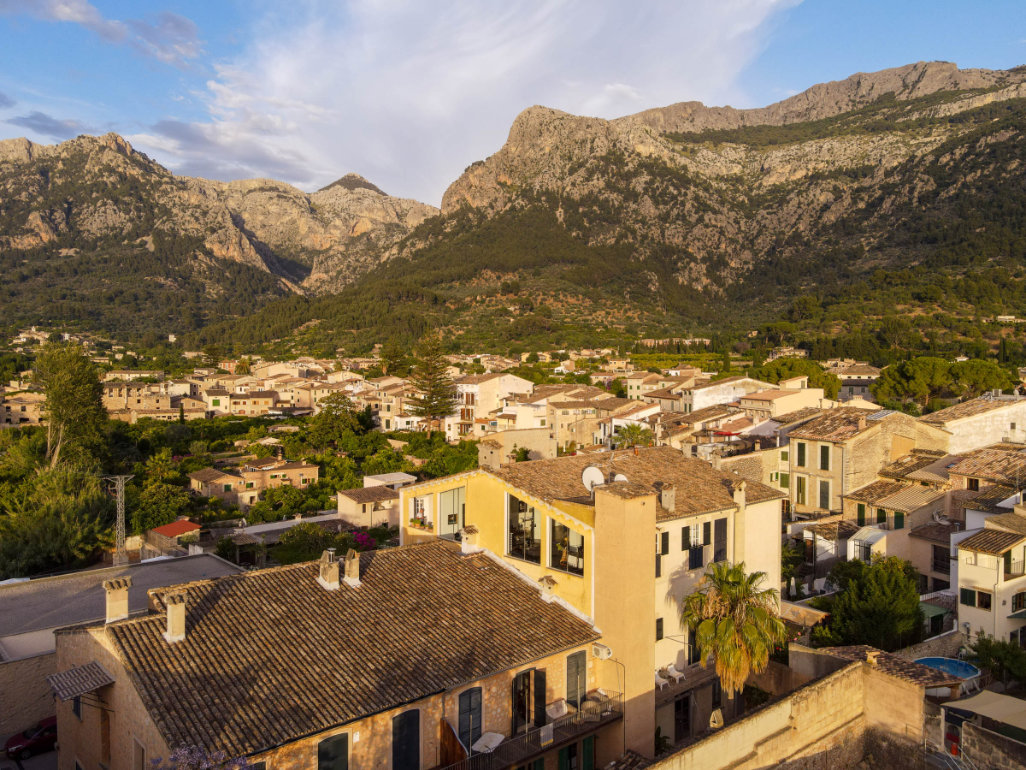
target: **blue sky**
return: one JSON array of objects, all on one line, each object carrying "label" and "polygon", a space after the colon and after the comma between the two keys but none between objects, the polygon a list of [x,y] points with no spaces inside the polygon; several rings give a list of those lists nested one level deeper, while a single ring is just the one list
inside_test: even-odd
[{"label": "blue sky", "polygon": [[1026,4],[1020,0],[978,2],[850,0],[645,0],[630,5],[619,0],[275,0],[109,0],[0,0],[0,138],[23,136],[48,144],[83,133],[117,132],[175,172],[224,179],[269,176],[312,190],[354,170],[390,192],[438,204],[445,187],[470,163],[499,149],[517,112],[535,103],[610,118],[687,99],[743,107],[770,104],[816,83],[920,60],[951,60],[963,67],[1006,68],[1026,63]]}]

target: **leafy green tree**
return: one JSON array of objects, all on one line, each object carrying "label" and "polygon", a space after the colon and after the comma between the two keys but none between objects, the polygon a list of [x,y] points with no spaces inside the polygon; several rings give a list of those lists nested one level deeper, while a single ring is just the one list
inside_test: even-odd
[{"label": "leafy green tree", "polygon": [[694,630],[704,667],[711,655],[723,689],[730,697],[742,689],[750,673],[764,671],[775,644],[786,640],[785,628],[777,613],[777,592],[771,588],[759,588],[766,575],[762,572],[746,573],[744,563],[733,565],[726,562],[717,562],[708,567],[699,589],[684,599],[681,615],[681,625]]},{"label": "leafy green tree", "polygon": [[335,534],[312,522],[305,522],[289,528],[281,535],[278,545],[272,549],[272,556],[279,564],[290,564],[313,560],[319,558],[323,551],[332,547],[336,548],[340,556],[346,552],[351,545],[351,539],[343,534]]},{"label": "leafy green tree", "polygon": [[59,463],[63,451],[73,459],[80,460],[84,457],[95,456],[102,446],[104,428],[108,417],[102,403],[102,390],[95,365],[85,356],[81,346],[47,343],[36,360],[34,371],[35,383],[46,393],[45,410],[47,437],[47,459],[53,467]]},{"label": "leafy green tree", "polygon": [[411,383],[419,393],[410,401],[410,413],[429,422],[429,433],[434,431],[435,426],[455,411],[455,386],[447,371],[449,365],[443,354],[440,335],[433,334],[424,338],[418,348],[416,361],[411,373]]},{"label": "leafy green tree", "polygon": [[339,441],[348,433],[362,432],[362,427],[356,410],[351,400],[345,393],[338,391],[327,396],[318,402],[319,411],[310,422],[307,436],[310,443],[317,448],[325,448]]},{"label": "leafy green tree", "polygon": [[838,564],[831,572],[831,581],[840,586],[841,590],[829,606],[830,616],[829,624],[825,629],[813,631],[816,644],[867,644],[890,652],[920,641],[923,631],[923,616],[920,608],[916,570],[911,564],[897,557],[884,557],[868,565],[859,559]]},{"label": "leafy green tree", "polygon": [[1001,680],[1006,690],[1013,679],[1021,684],[1026,682],[1026,651],[1017,644],[1001,639],[995,639],[987,635],[981,629],[969,647],[970,654],[979,665],[990,670],[996,678]]},{"label": "leafy green tree", "polygon": [[169,484],[179,482],[183,479],[169,448],[165,447],[158,450],[145,461],[146,484],[160,483]]},{"label": "leafy green tree", "polygon": [[380,354],[382,371],[387,375],[405,377],[409,372],[409,358],[398,337],[392,335],[383,345]]},{"label": "leafy green tree", "polygon": [[1012,386],[1011,379],[1005,370],[993,362],[980,359],[971,359],[957,362],[951,365],[950,373],[956,389],[963,398],[974,398],[992,390],[1009,390]]},{"label": "leafy green tree", "polygon": [[614,437],[618,448],[629,448],[637,446],[647,446],[651,445],[654,439],[654,435],[651,430],[634,423],[630,423],[625,425],[620,426]]},{"label": "leafy green tree", "polygon": [[156,527],[173,522],[188,510],[191,502],[188,494],[182,487],[162,482],[154,482],[145,486],[130,511],[131,528],[134,533],[141,534]]}]

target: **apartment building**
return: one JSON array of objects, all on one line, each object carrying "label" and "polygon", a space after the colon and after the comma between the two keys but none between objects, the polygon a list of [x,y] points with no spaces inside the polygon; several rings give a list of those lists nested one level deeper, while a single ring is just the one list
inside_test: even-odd
[{"label": "apartment building", "polygon": [[179,749],[195,748],[207,755],[220,753],[269,770],[365,768],[466,768],[468,755],[489,749],[496,767],[600,767],[622,754],[622,706],[618,691],[598,689],[595,674],[601,635],[591,623],[486,554],[446,542],[335,557],[327,550],[320,561],[257,571],[151,591],[148,614],[129,618],[126,580],[107,581],[107,622],[64,629],[57,633],[57,673],[49,678],[57,701],[60,770],[141,769]]},{"label": "apartment building", "polygon": [[958,569],[957,578],[959,593],[958,622],[968,637],[981,631],[997,639],[1011,641],[1026,648],[1026,542],[1026,515],[1011,514],[1002,527],[988,519],[983,529],[969,536],[957,544]]},{"label": "apartment building", "polygon": [[946,431],[951,434],[948,450],[955,454],[961,454],[991,445],[997,442],[1026,442],[1026,399],[1017,395],[1007,396],[997,393],[969,400],[921,417],[922,422]]},{"label": "apartment building", "polygon": [[304,488],[317,482],[319,478],[319,465],[302,462],[272,461],[260,464],[250,464],[231,471],[207,468],[188,474],[190,481],[190,490],[205,497],[216,497],[231,505],[237,505],[243,510],[258,501],[267,489],[285,486]]},{"label": "apartment building", "polygon": [[[479,469],[401,489],[402,542],[439,538],[459,540],[471,533],[474,541],[596,623],[624,672],[614,664],[598,670],[602,687],[612,687],[618,676],[626,676],[625,696],[627,747],[651,757],[655,727],[673,742],[685,740],[707,728],[712,711],[720,707],[729,718],[735,705],[721,701],[713,670],[700,668],[693,638],[678,622],[680,601],[697,587],[707,565],[714,561],[745,562],[747,570],[767,572],[765,586],[776,589],[780,583],[780,493],[667,448],[649,448],[518,463],[494,470]],[[667,674],[671,663],[684,677]]]},{"label": "apartment building", "polygon": [[17,427],[41,424],[44,419],[43,414],[45,402],[45,395],[39,392],[24,391],[5,394],[0,392],[0,427]]}]

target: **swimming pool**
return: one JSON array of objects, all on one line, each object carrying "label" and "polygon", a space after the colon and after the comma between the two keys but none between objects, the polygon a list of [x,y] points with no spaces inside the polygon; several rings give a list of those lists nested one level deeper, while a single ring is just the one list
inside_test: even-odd
[{"label": "swimming pool", "polygon": [[915,660],[915,662],[944,672],[965,679],[971,679],[980,675],[980,669],[972,664],[956,659],[944,657],[926,657]]}]

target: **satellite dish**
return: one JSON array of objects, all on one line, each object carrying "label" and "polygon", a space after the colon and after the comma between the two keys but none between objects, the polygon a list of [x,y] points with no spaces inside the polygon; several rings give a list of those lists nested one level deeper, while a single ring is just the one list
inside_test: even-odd
[{"label": "satellite dish", "polygon": [[605,483],[605,478],[601,469],[595,466],[587,466],[582,473],[582,483],[588,492],[592,492],[594,487]]},{"label": "satellite dish", "polygon": [[724,720],[721,709],[717,708],[711,714],[709,722],[710,728],[715,729],[721,728],[724,724]]},{"label": "satellite dish", "polygon": [[622,473],[618,473],[614,475],[613,480],[615,482],[627,482],[628,478]]}]

